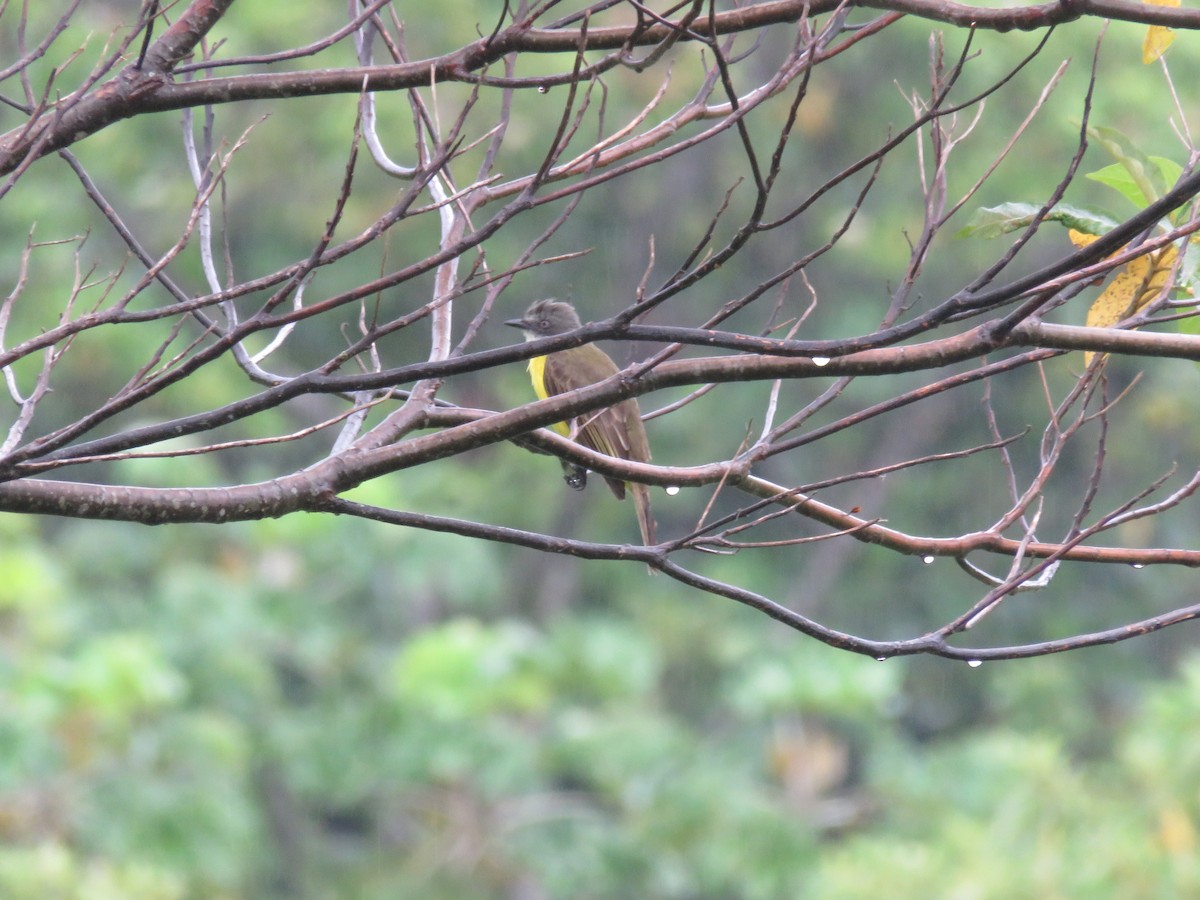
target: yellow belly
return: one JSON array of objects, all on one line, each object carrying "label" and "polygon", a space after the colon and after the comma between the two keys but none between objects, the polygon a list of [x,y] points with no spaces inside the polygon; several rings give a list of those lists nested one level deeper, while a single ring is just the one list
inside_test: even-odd
[{"label": "yellow belly", "polygon": [[[537,399],[546,399],[548,395],[545,385],[544,373],[546,360],[545,356],[529,359],[528,370]],[[564,437],[569,435],[569,428],[565,422],[559,422],[549,426]]]}]

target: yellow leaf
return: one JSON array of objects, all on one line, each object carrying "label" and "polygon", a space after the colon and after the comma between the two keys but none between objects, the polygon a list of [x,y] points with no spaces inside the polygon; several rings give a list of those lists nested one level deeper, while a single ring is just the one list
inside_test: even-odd
[{"label": "yellow leaf", "polygon": [[[1159,59],[1171,45],[1175,38],[1173,29],[1163,26],[1153,25],[1148,28],[1143,45],[1143,64],[1149,64]],[[1170,7],[1180,7],[1180,0],[1144,0],[1147,4]]]},{"label": "yellow leaf", "polygon": [[1082,248],[1097,240],[1099,236],[1085,233],[1073,228],[1068,229],[1068,236],[1073,245],[1078,248]]},{"label": "yellow leaf", "polygon": [[[1165,287],[1177,255],[1176,247],[1172,245],[1162,250],[1136,258],[1117,270],[1115,277],[1090,307],[1087,315],[1086,324],[1091,327],[1110,327],[1134,314],[1160,295]],[[1085,364],[1089,364],[1094,354],[1088,351],[1085,355]]]},{"label": "yellow leaf", "polygon": [[1175,38],[1173,29],[1163,26],[1150,26],[1144,39],[1142,60],[1144,64],[1150,64],[1158,60],[1172,44]]}]

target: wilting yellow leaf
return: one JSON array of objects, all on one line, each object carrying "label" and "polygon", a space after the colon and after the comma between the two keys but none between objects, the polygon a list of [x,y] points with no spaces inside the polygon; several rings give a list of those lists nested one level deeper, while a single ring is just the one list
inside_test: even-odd
[{"label": "wilting yellow leaf", "polygon": [[[1149,64],[1155,62],[1171,45],[1175,38],[1173,29],[1163,26],[1153,25],[1148,28],[1143,45],[1143,64]],[[1170,7],[1180,7],[1180,0],[1144,0],[1147,4]]]},{"label": "wilting yellow leaf", "polygon": [[1071,227],[1068,231],[1068,236],[1073,245],[1078,248],[1082,248],[1097,240],[1099,236],[1085,233]]},{"label": "wilting yellow leaf", "polygon": [[1087,317],[1087,325],[1095,327],[1109,327],[1135,313],[1156,297],[1166,285],[1168,276],[1178,253],[1173,245],[1160,251],[1136,258],[1117,271],[1114,279],[1090,308]]},{"label": "wilting yellow leaf", "polygon": [[[1112,281],[1091,306],[1087,314],[1086,325],[1093,327],[1110,327],[1134,314],[1157,297],[1165,287],[1177,255],[1177,248],[1173,244],[1159,251],[1136,258],[1118,270]],[[1085,364],[1089,364],[1094,354],[1089,352],[1085,354]]]}]

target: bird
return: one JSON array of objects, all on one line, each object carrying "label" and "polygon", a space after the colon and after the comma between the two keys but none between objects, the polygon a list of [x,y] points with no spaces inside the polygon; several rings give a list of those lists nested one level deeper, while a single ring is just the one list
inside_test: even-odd
[{"label": "bird", "polygon": [[[554,430],[599,453],[635,462],[649,462],[652,456],[636,399],[629,398],[596,412],[586,414],[571,424],[555,423]],[[528,369],[535,393],[539,399],[571,392],[600,382],[618,373],[620,369],[607,354],[593,344],[585,344],[530,359]],[[508,320],[503,324],[521,329],[527,341],[570,332],[582,326],[579,315],[571,304],[551,298],[533,302],[521,318]],[[650,509],[649,488],[644,484],[625,481],[617,477],[604,476],[606,482],[617,499],[624,499],[627,487],[632,494],[643,543],[648,546],[655,544],[655,523]],[[583,489],[587,471],[570,463],[564,463],[566,482],[576,489]]]}]

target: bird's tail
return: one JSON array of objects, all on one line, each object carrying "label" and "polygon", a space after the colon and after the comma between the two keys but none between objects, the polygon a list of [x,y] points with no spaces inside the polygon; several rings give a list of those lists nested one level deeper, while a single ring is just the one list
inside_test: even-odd
[{"label": "bird's tail", "polygon": [[629,487],[632,493],[643,544],[649,546],[656,544],[655,531],[655,522],[650,507],[649,487],[644,484],[630,482]]}]

